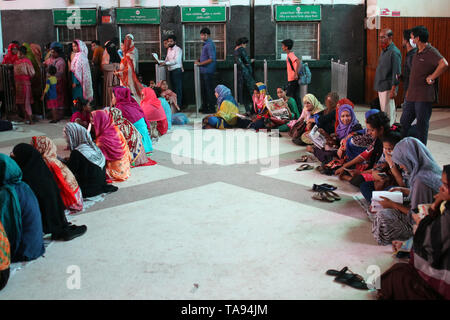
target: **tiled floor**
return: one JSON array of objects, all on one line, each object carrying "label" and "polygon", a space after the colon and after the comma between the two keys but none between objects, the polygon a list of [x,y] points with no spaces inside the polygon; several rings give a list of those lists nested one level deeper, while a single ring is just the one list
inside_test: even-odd
[{"label": "tiled floor", "polygon": [[[354,196],[359,194],[357,189],[332,177],[323,176],[314,171],[297,172],[295,159],[304,153],[304,147],[295,146],[285,134],[282,138],[267,137],[266,133],[243,133],[238,130],[222,131],[199,131],[191,125],[177,128],[156,143],[153,158],[159,165],[132,169],[130,180],[117,184],[120,189],[81,214],[72,217],[72,222],[89,226],[86,235],[69,242],[53,242],[42,257],[18,270],[12,275],[6,288],[0,292],[0,299],[291,299],[373,299],[373,293],[353,289],[334,282],[332,277],[325,275],[326,269],[339,269],[347,265],[369,281],[373,267],[383,272],[395,261],[391,255],[391,248],[377,245],[371,234],[371,224]],[[44,134],[57,140],[60,152],[65,152],[61,134],[63,123],[52,125],[43,120],[32,127],[20,126],[24,132],[0,132],[0,152],[8,154],[16,143],[30,141],[30,136]],[[449,162],[450,127],[448,123],[450,112],[444,109],[433,110],[429,146],[440,166]],[[329,204],[312,200],[311,184],[323,182],[335,184],[343,200]],[[80,273],[80,289],[70,289],[72,267]],[[357,115],[362,121],[365,108],[356,107]],[[237,144],[242,135],[247,135],[246,143]]]}]

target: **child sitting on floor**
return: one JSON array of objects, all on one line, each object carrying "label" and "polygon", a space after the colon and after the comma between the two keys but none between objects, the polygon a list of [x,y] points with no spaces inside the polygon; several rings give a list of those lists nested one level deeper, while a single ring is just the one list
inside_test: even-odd
[{"label": "child sitting on floor", "polygon": [[90,122],[91,107],[87,101],[87,103],[83,105],[82,101],[80,99],[76,99],[73,101],[74,107],[77,111],[73,113],[72,117],[71,118],[71,122],[73,122],[77,123],[86,128],[87,128]]}]

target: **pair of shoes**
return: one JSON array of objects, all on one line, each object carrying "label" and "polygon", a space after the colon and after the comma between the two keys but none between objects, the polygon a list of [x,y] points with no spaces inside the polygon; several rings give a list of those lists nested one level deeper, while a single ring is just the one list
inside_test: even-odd
[{"label": "pair of shoes", "polygon": [[312,198],[316,200],[328,202],[332,202],[341,200],[341,198],[338,194],[333,191],[328,191],[323,190],[319,191],[312,196]]},{"label": "pair of shoes", "polygon": [[311,170],[315,168],[309,164],[305,164],[307,163],[300,165],[297,169],[296,167],[296,171],[300,171]]},{"label": "pair of shoes", "polygon": [[319,185],[313,184],[312,190],[315,191],[333,191],[337,189],[338,188],[334,186],[329,184],[324,183]]},{"label": "pair of shoes", "polygon": [[[327,276],[328,275],[335,276],[334,282],[335,281],[339,283],[346,284],[356,289],[366,290],[370,290],[366,283],[364,279],[359,275],[354,273],[346,267],[345,267],[339,271],[331,269],[326,271]],[[351,273],[347,273],[348,270]]]},{"label": "pair of shoes", "polygon": [[58,240],[69,241],[84,234],[87,230],[87,227],[84,225],[79,226],[68,224],[70,225],[66,226],[62,232],[57,234],[52,234],[52,240]]}]

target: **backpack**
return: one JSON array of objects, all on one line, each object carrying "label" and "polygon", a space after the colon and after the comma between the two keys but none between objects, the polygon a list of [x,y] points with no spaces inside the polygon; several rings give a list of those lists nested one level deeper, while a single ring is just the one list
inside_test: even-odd
[{"label": "backpack", "polygon": [[[299,80],[298,81],[299,85],[307,85],[311,83],[311,81],[312,75],[309,67],[307,63],[306,62],[304,63],[300,63],[300,67],[298,72],[298,76]],[[287,58],[293,71],[295,71],[293,64],[290,58],[288,56]]]}]

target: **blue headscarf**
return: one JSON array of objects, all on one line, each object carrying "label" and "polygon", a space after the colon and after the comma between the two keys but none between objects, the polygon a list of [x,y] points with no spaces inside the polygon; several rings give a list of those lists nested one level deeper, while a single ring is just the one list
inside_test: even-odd
[{"label": "blue headscarf", "polygon": [[11,258],[15,255],[21,241],[22,235],[22,219],[20,202],[15,188],[15,184],[20,183],[22,178],[22,171],[15,161],[8,156],[0,153],[0,201],[1,205],[0,210],[0,219],[10,242],[11,250]]},{"label": "blue headscarf", "polygon": [[217,99],[217,104],[219,109],[220,109],[221,103],[225,100],[227,100],[231,102],[236,105],[237,105],[237,103],[232,95],[231,90],[225,86],[223,85],[219,85],[215,88],[215,92],[220,96]]},{"label": "blue headscarf", "polygon": [[[338,116],[338,120],[339,124],[336,129],[336,134],[339,139],[343,139],[349,135],[352,131],[353,127],[359,123],[354,112],[352,107],[347,104],[345,104],[339,107]],[[346,111],[350,113],[351,118],[351,122],[347,125],[343,124],[341,121],[341,115],[343,111]]]},{"label": "blue headscarf", "polygon": [[371,116],[372,115],[380,112],[380,110],[376,109],[371,109],[365,113],[365,119],[367,120],[369,116]]}]

